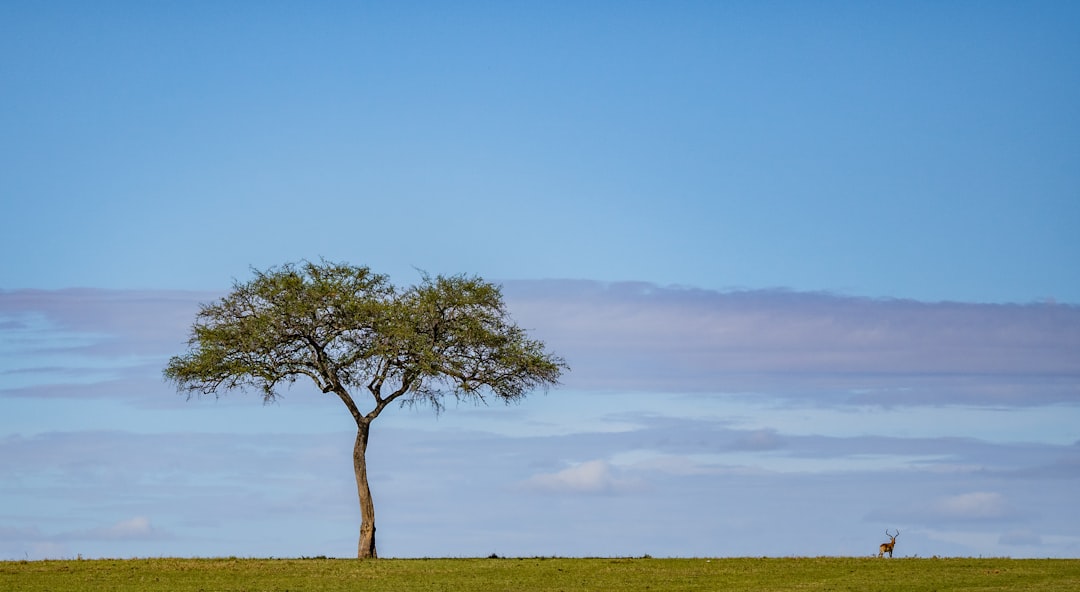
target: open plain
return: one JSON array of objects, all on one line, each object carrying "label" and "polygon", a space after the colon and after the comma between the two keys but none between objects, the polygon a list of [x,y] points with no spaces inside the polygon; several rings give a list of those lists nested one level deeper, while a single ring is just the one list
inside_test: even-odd
[{"label": "open plain", "polygon": [[750,590],[759,591],[936,591],[947,590],[984,591],[1013,590],[1036,591],[1080,590],[1080,559],[933,558],[886,559],[829,557],[811,558],[688,558],[660,559],[644,558],[541,558],[417,559],[173,559],[0,561],[0,591],[173,591],[408,591],[483,592],[528,590],[573,592],[590,590],[665,591]]}]

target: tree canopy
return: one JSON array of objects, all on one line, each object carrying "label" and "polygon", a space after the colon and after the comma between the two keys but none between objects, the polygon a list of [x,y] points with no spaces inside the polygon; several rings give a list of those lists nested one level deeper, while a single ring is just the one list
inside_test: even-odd
[{"label": "tree canopy", "polygon": [[[235,283],[230,294],[201,308],[192,327],[188,352],[170,359],[163,376],[189,395],[219,395],[226,391],[256,389],[268,403],[280,395],[280,389],[306,376],[323,393],[336,395],[345,404],[358,426],[354,460],[363,518],[359,556],[374,556],[374,515],[367,486],[365,454],[370,423],[391,403],[428,403],[440,411],[447,396],[481,402],[493,398],[509,402],[519,400],[533,390],[556,385],[567,366],[563,359],[546,351],[544,343],[530,338],[509,316],[499,286],[471,276],[421,276],[421,283],[405,289],[395,288],[386,277],[363,266],[324,262],[291,263],[264,271],[255,270],[253,280]],[[366,392],[362,406],[355,397]],[[365,534],[371,535],[365,550]]]}]

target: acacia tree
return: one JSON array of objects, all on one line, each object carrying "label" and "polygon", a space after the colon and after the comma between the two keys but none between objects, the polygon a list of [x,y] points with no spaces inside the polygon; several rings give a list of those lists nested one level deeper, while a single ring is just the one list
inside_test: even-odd
[{"label": "acacia tree", "polygon": [[420,284],[400,291],[384,275],[372,273],[369,268],[325,262],[290,264],[264,271],[254,270],[255,278],[245,283],[235,282],[231,293],[215,303],[202,306],[191,329],[188,352],[170,359],[163,376],[189,397],[256,388],[267,403],[276,399],[280,388],[306,377],[323,393],[338,396],[358,426],[352,457],[361,512],[358,558],[376,558],[374,506],[367,476],[366,454],[372,422],[394,401],[404,404],[427,402],[438,412],[447,396],[479,402],[492,398],[508,402],[517,401],[534,389],[555,386],[566,367],[565,360],[546,351],[543,342],[531,339],[508,316],[499,287],[474,276],[423,276]]}]

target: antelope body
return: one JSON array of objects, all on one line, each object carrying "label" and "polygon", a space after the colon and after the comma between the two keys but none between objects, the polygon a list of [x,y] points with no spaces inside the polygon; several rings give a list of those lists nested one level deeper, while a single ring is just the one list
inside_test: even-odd
[{"label": "antelope body", "polygon": [[896,538],[901,532],[897,529],[896,535],[891,535],[886,528],[885,534],[890,537],[890,541],[886,543],[882,543],[879,547],[879,551],[878,558],[882,558],[886,552],[892,559]]}]

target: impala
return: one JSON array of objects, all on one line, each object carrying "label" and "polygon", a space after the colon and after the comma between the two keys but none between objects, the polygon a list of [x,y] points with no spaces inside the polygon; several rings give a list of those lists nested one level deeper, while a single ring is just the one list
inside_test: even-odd
[{"label": "impala", "polygon": [[879,547],[879,552],[878,557],[882,558],[885,553],[888,553],[889,557],[892,558],[896,538],[901,532],[897,529],[897,534],[893,535],[889,534],[888,529],[886,529],[885,534],[890,537],[890,541],[886,543],[882,543]]}]

